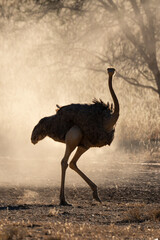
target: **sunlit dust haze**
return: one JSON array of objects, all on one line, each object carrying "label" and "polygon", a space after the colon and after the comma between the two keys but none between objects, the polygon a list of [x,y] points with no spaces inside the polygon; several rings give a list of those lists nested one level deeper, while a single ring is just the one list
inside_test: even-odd
[{"label": "sunlit dust haze", "polygon": [[[32,144],[30,140],[32,130],[41,118],[55,114],[56,104],[61,106],[72,103],[91,103],[94,97],[100,98],[105,102],[112,102],[107,83],[108,78],[107,71],[108,64],[103,65],[105,72],[91,71],[90,67],[90,63],[96,61],[95,55],[89,54],[92,52],[102,52],[108,34],[98,24],[96,25],[93,17],[94,11],[84,17],[79,17],[79,31],[68,29],[67,34],[64,34],[64,26],[58,19],[50,14],[38,21],[34,20],[30,21],[15,22],[11,20],[7,22],[1,30],[0,39],[0,112],[1,116],[0,121],[1,126],[0,139],[0,185],[42,185],[60,185],[60,162],[63,156],[65,148],[64,144],[55,142],[51,139],[47,138],[35,145]],[[157,102],[157,96],[149,90],[138,89],[126,83],[115,75],[113,83],[114,88],[120,103],[120,118],[116,127],[115,139],[110,147],[97,148],[91,149],[83,155],[79,161],[79,165],[93,180],[99,184],[107,183],[114,184],[121,179],[123,180],[123,173],[118,172],[119,165],[116,162],[131,163],[137,156],[130,157],[126,149],[131,143],[143,141],[144,142],[151,137],[152,133],[157,131],[160,126],[159,124],[160,108]],[[67,173],[67,184],[73,186],[74,184],[85,185],[78,175],[68,168]],[[85,21],[89,22],[89,31],[87,31],[83,25]],[[132,176],[132,169],[128,173]],[[98,168],[97,176],[95,173]]]}]

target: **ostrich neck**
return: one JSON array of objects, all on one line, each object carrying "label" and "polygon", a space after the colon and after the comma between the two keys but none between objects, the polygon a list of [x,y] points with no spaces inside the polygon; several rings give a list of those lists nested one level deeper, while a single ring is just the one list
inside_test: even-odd
[{"label": "ostrich neck", "polygon": [[111,114],[111,118],[104,119],[104,123],[106,131],[108,132],[112,131],[112,130],[118,119],[119,115],[119,103],[116,95],[113,89],[112,84],[112,76],[109,76],[109,89],[114,102],[114,111],[112,115]]},{"label": "ostrich neck", "polygon": [[112,98],[114,102],[114,111],[113,116],[119,116],[119,102],[115,93],[112,86],[112,76],[109,76],[109,88]]}]

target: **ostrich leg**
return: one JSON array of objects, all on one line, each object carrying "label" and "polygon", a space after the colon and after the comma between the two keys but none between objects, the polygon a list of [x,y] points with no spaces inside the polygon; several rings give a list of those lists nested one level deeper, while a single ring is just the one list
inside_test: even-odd
[{"label": "ostrich leg", "polygon": [[65,197],[64,189],[65,187],[65,178],[66,170],[68,166],[68,161],[69,157],[72,152],[78,145],[81,140],[82,136],[81,130],[76,126],[73,126],[67,133],[65,139],[66,147],[65,154],[61,162],[61,171],[62,169],[61,176],[61,182],[60,199],[60,205],[67,205],[72,206],[66,202]]},{"label": "ostrich leg", "polygon": [[69,165],[71,169],[72,169],[78,173],[86,182],[90,187],[93,192],[93,197],[96,201],[101,202],[100,198],[99,198],[97,190],[97,186],[81,171],[77,166],[76,164],[78,160],[83,153],[89,149],[86,149],[82,147],[78,147],[78,148],[72,160]]},{"label": "ostrich leg", "polygon": [[60,198],[60,205],[71,205],[69,204],[65,201],[64,187],[65,185],[65,180],[66,170],[68,166],[68,162],[67,164],[70,155],[71,153],[74,149],[73,150],[69,150],[71,149],[66,145],[65,155],[64,156],[61,162],[61,183]]}]

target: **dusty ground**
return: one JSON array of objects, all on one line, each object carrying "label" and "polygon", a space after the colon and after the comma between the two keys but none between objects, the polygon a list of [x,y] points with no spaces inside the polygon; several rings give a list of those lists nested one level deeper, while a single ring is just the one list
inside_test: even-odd
[{"label": "dusty ground", "polygon": [[[95,171],[95,166],[89,170],[85,169],[88,175],[95,174],[92,178],[98,181],[100,198],[104,202],[101,204],[97,203],[92,200],[91,192],[85,184],[77,186],[75,184],[66,186],[66,193],[68,201],[74,205],[71,207],[63,207],[59,206],[59,187],[45,184],[41,188],[38,184],[33,186],[29,185],[24,186],[20,184],[1,184],[0,189],[0,240],[5,239],[82,239],[160,239],[160,160],[158,155],[154,156],[150,155],[144,158],[142,153],[140,157],[135,160],[127,163],[122,161],[122,163],[114,162],[108,166],[103,161]],[[74,180],[75,175],[72,175],[68,181]]]}]

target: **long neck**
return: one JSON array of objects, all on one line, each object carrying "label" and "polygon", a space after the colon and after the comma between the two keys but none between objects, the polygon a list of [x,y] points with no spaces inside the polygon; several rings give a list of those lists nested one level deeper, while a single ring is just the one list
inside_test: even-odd
[{"label": "long neck", "polygon": [[113,99],[114,105],[114,111],[110,118],[108,118],[104,119],[104,122],[106,131],[110,132],[110,130],[111,132],[118,119],[119,115],[119,103],[116,95],[113,89],[112,84],[112,76],[109,76],[109,88],[111,95]]},{"label": "long neck", "polygon": [[112,117],[113,125],[117,122],[119,115],[119,102],[115,93],[112,86],[112,76],[109,76],[109,89],[114,102],[114,114],[113,112]]}]

